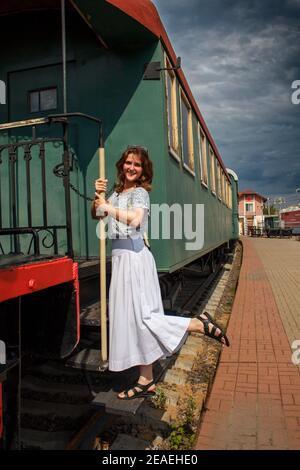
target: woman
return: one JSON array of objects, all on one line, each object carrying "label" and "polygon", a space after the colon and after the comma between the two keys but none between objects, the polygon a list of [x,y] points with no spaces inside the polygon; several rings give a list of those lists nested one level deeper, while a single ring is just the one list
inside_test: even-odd
[{"label": "woman", "polygon": [[92,211],[94,217],[109,216],[109,233],[112,238],[112,274],[109,297],[110,338],[109,343],[109,370],[120,371],[138,365],[140,370],[138,382],[117,396],[121,399],[132,399],[137,397],[153,395],[155,391],[155,384],[153,380],[153,363],[157,360],[173,353],[180,348],[189,332],[197,332],[205,334],[228,346],[230,341],[207,312],[194,319],[164,315],[160,289],[154,258],[144,242],[143,235],[146,229],[150,208],[149,193],[153,176],[152,163],[145,148],[131,145],[123,154],[117,165],[117,183],[113,194],[107,202],[100,194],[107,191],[107,180],[99,179],[95,182],[96,193]]}]

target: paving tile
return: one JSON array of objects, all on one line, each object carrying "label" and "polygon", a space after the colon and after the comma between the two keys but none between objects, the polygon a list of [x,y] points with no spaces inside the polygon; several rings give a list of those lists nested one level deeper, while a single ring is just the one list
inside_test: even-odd
[{"label": "paving tile", "polygon": [[[231,340],[232,347],[223,350],[205,415],[199,431],[199,437],[196,448],[207,449],[258,449],[263,450],[300,449],[300,367],[296,367],[292,362],[292,351],[291,346],[294,339],[300,339],[300,247],[291,240],[261,239],[251,239],[243,238],[243,262],[239,282],[227,332]],[[210,440],[204,433],[214,438]]]}]

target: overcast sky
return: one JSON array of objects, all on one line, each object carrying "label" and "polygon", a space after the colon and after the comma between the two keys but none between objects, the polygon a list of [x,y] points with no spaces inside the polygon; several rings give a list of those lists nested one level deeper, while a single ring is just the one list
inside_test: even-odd
[{"label": "overcast sky", "polygon": [[214,138],[226,166],[236,171],[240,181],[240,190],[251,188],[267,196],[285,196],[288,203],[300,201],[300,194],[296,195],[296,188],[300,188],[300,105],[292,104],[291,97],[293,92],[291,85],[294,80],[300,80],[300,0],[153,0],[156,6],[177,55],[182,56],[182,67],[205,120]]}]

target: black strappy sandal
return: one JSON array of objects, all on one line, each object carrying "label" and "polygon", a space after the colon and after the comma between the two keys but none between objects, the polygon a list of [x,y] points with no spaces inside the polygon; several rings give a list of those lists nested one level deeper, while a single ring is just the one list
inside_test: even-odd
[{"label": "black strappy sandal", "polygon": [[[204,312],[200,315],[197,315],[196,319],[198,319],[203,323],[204,327],[204,334],[214,339],[222,344],[228,346],[229,348],[230,344],[229,341],[226,335],[218,324],[211,316],[208,312]],[[214,325],[213,326],[210,332],[209,330],[209,324],[210,324]],[[217,335],[216,332],[218,328],[221,332],[221,333]],[[204,314],[207,318],[205,319],[200,316]],[[221,340],[224,339],[225,343]]]},{"label": "black strappy sandal", "polygon": [[[128,389],[123,392],[126,395],[123,397],[117,397],[121,400],[129,400],[137,398],[142,398],[151,397],[155,395],[155,391],[149,391],[149,389],[153,384],[154,386],[154,381],[152,380],[151,382],[145,385],[143,385],[137,382],[132,386]],[[133,393],[130,397],[129,395],[129,391],[132,391]]]}]

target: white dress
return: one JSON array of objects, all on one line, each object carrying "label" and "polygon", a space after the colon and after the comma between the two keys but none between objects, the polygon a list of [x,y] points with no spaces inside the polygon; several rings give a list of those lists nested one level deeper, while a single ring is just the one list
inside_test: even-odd
[{"label": "white dress", "polygon": [[[136,252],[125,249],[112,249],[112,273],[109,296],[109,370],[114,371],[119,371],[139,365],[148,365],[159,359],[175,352],[185,340],[190,319],[176,316],[165,316],[162,301],[155,261],[152,254],[147,247],[143,247],[141,251]],[[140,187],[131,191],[118,194],[116,192],[111,196],[110,201],[114,206],[122,209],[145,208],[145,213],[140,230],[142,235],[146,229],[150,206],[148,191]],[[125,237],[134,237],[132,228],[109,217],[109,231],[112,236]]]}]

